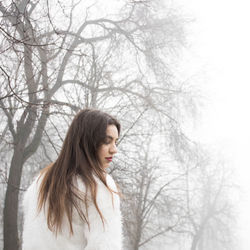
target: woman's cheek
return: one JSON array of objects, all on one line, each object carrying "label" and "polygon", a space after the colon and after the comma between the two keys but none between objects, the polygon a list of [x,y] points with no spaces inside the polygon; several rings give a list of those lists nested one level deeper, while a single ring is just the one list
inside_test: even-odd
[{"label": "woman's cheek", "polygon": [[105,145],[104,150],[105,156],[106,154],[109,150],[109,145]]}]

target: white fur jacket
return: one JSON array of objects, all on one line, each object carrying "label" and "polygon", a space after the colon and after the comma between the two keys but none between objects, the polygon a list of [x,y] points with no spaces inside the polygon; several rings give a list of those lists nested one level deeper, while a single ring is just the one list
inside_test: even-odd
[{"label": "white fur jacket", "polygon": [[[57,236],[48,229],[47,224],[47,219],[43,208],[39,214],[37,211],[38,190],[41,179],[36,178],[25,193],[23,202],[24,216],[23,237],[22,250],[122,250],[122,224],[120,208],[120,200],[117,194],[113,193],[114,201],[114,209],[113,207],[111,194],[102,182],[95,176],[98,185],[97,198],[97,203],[105,219],[105,231],[103,227],[102,221],[93,203],[89,204],[88,211],[88,217],[90,225],[90,232],[87,223],[81,220],[77,212],[73,209],[72,223],[74,235],[70,235],[68,221],[65,216],[62,228],[62,233],[58,233]],[[110,175],[107,175],[107,184],[112,190],[117,191],[116,184]],[[82,181],[77,177],[77,183],[79,190],[84,191],[85,187]]]}]

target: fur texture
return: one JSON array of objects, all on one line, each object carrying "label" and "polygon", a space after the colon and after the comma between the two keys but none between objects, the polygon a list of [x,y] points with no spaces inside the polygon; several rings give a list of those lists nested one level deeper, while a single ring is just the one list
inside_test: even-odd
[{"label": "fur texture", "polygon": [[[98,186],[97,197],[97,203],[105,219],[104,228],[103,227],[102,221],[93,203],[90,203],[88,209],[88,215],[90,226],[90,232],[87,223],[81,220],[77,212],[73,209],[73,217],[72,222],[74,234],[70,235],[68,222],[66,218],[63,222],[62,231],[57,236],[48,229],[46,215],[46,206],[39,214],[37,211],[37,204],[39,185],[41,181],[36,178],[26,192],[24,196],[23,204],[24,214],[23,241],[23,250],[94,250],[122,250],[122,224],[120,208],[120,200],[117,194],[113,193],[114,209],[112,203],[112,196],[108,189],[104,185],[97,177],[95,177]],[[107,175],[107,184],[112,190],[117,191],[116,184],[110,175]],[[76,182],[78,189],[84,192],[85,188],[84,183],[77,177]]]}]

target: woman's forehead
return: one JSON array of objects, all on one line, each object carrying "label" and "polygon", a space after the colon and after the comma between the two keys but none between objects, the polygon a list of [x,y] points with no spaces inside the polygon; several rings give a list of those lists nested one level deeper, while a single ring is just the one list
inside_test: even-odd
[{"label": "woman's forehead", "polygon": [[106,131],[106,136],[111,138],[112,139],[117,139],[118,137],[118,130],[116,126],[114,125],[108,125]]}]

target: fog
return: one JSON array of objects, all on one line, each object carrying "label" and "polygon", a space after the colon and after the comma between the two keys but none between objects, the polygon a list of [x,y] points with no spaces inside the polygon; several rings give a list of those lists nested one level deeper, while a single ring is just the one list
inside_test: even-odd
[{"label": "fog", "polygon": [[20,203],[23,193],[39,170],[56,159],[68,127],[76,112],[87,107],[101,109],[116,116],[123,126],[118,154],[109,170],[126,195],[121,204],[124,221],[124,250],[166,250],[248,250],[250,230],[250,184],[249,179],[250,119],[248,114],[250,105],[248,62],[250,57],[249,10],[250,5],[247,1],[205,0],[109,1],[109,5],[102,1],[38,1],[5,1],[0,3],[1,18],[0,41],[0,110],[1,114],[0,133],[0,151],[1,239],[0,246],[7,250],[18,250],[22,241],[23,212]]},{"label": "fog", "polygon": [[235,182],[239,184],[241,192],[239,197],[235,197],[235,203],[238,203],[238,212],[236,213],[239,217],[238,226],[238,235],[242,250],[249,249],[250,241],[249,237],[250,233],[250,181],[249,183],[250,169],[249,153],[250,145],[250,119],[249,114],[250,100],[249,96],[250,84],[249,68],[250,48],[250,34],[249,29],[250,17],[248,13],[250,6],[249,1],[223,1],[200,1],[193,0],[186,2],[180,2],[180,6],[188,13],[194,16],[193,30],[190,54],[186,57],[193,67],[187,67],[187,72],[191,72],[191,76],[196,75],[197,82],[200,82],[207,99],[200,117],[200,121],[192,132],[197,139],[203,141],[223,154],[227,160],[228,164],[234,168],[235,178]]}]

